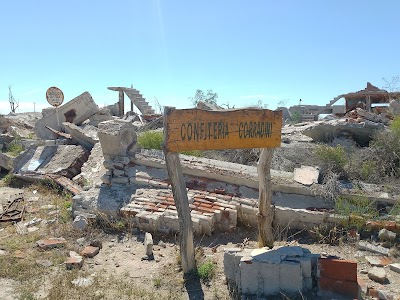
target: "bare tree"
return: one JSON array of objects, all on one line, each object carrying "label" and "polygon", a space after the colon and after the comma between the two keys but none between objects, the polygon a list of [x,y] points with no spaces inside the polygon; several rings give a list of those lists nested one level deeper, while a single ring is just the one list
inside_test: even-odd
[{"label": "bare tree", "polygon": [[390,78],[382,77],[382,81],[386,84],[382,87],[389,92],[394,92],[399,91],[399,87],[400,79],[399,75],[395,75],[397,76],[393,76]]},{"label": "bare tree", "polygon": [[12,94],[11,87],[10,85],[9,87],[9,100],[12,114],[13,113],[15,113],[15,110],[18,108],[19,104],[17,100],[16,101]]}]

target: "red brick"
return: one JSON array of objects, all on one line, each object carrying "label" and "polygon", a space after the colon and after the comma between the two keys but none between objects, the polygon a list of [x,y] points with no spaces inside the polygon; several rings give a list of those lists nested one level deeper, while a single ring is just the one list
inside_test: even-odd
[{"label": "red brick", "polygon": [[91,258],[95,256],[99,253],[100,248],[99,247],[87,246],[80,252],[80,256],[87,257]]},{"label": "red brick", "polygon": [[201,207],[212,208],[212,204],[204,203],[203,203],[199,206]]},{"label": "red brick", "polygon": [[36,242],[39,247],[40,248],[44,250],[52,249],[53,248],[62,247],[65,245],[66,241],[64,238],[49,238],[51,239],[44,240],[40,240]]},{"label": "red brick", "polygon": [[325,292],[330,292],[342,295],[347,297],[351,297],[353,299],[358,299],[358,298],[360,294],[360,288],[358,282],[349,281],[345,281],[327,278],[319,278],[318,280],[319,288],[320,292],[324,293]]},{"label": "red brick", "polygon": [[335,279],[341,281],[348,281],[357,282],[357,263],[352,261],[347,260],[343,260],[324,258],[320,258],[318,263],[319,275],[321,277],[329,279]]}]

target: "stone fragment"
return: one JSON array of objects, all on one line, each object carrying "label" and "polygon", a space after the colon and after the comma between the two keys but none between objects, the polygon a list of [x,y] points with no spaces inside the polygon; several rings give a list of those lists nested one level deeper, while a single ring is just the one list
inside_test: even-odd
[{"label": "stone fragment", "polygon": [[365,241],[361,241],[357,244],[359,250],[364,250],[383,255],[388,256],[389,252],[389,249],[384,248],[384,247],[372,245],[372,244]]},{"label": "stone fragment", "polygon": [[117,177],[121,177],[125,175],[125,172],[122,170],[116,169],[113,171],[113,175]]},{"label": "stone fragment", "polygon": [[158,245],[163,248],[166,248],[166,243],[161,240],[158,242]]},{"label": "stone fragment", "polygon": [[153,254],[153,239],[151,234],[147,232],[145,234],[144,244],[145,248],[145,254],[149,257],[151,257]]},{"label": "stone fragment", "polygon": [[85,257],[92,258],[98,254],[100,250],[100,248],[99,247],[87,246],[80,252],[81,257],[82,256]]},{"label": "stone fragment", "polygon": [[385,256],[365,256],[365,258],[372,266],[376,266],[381,267],[385,266],[391,263],[392,261],[391,259]]},{"label": "stone fragment", "polygon": [[368,276],[370,279],[380,283],[384,283],[386,280],[386,273],[384,269],[384,268],[377,267],[373,267],[368,273]]},{"label": "stone fragment", "polygon": [[113,177],[115,178],[111,178],[111,184],[125,184],[129,182],[129,178],[127,177]]},{"label": "stone fragment", "polygon": [[77,230],[83,230],[87,229],[88,225],[88,221],[87,220],[84,216],[78,215],[77,215],[74,220],[72,224],[73,228]]},{"label": "stone fragment", "polygon": [[51,261],[43,259],[38,259],[40,260],[36,260],[36,264],[40,266],[46,267],[46,268],[51,266],[54,264]]},{"label": "stone fragment", "polygon": [[390,269],[391,270],[397,273],[400,273],[400,263],[394,263],[389,265]]},{"label": "stone fragment", "polygon": [[67,259],[65,263],[68,270],[70,270],[74,268],[78,268],[79,269],[82,267],[83,263],[83,257],[77,253],[73,251],[71,251],[69,252],[69,256]]},{"label": "stone fragment", "polygon": [[393,242],[396,238],[396,233],[395,233],[384,228],[380,230],[378,236],[381,241],[388,241]]},{"label": "stone fragment", "polygon": [[314,183],[318,183],[319,172],[318,168],[310,166],[301,166],[301,168],[295,168],[294,170],[293,177],[295,181],[308,186],[313,184]]},{"label": "stone fragment", "polygon": [[113,160],[115,164],[116,163],[122,163],[124,165],[128,165],[130,162],[130,158],[127,156],[116,156],[116,158],[115,156]]},{"label": "stone fragment", "polygon": [[66,240],[63,238],[49,238],[51,239],[42,240],[38,240],[36,243],[40,249],[44,250],[48,250],[50,249],[63,247],[66,243]]},{"label": "stone fragment", "polygon": [[[72,284],[79,287],[86,287],[91,286],[94,282],[94,280],[92,276],[88,276],[90,277],[79,277],[71,281]],[[94,298],[97,299],[101,299],[99,298]]]},{"label": "stone fragment", "polygon": [[107,175],[105,175],[105,174],[101,176],[101,179],[103,183],[108,185],[111,184],[111,176]]}]

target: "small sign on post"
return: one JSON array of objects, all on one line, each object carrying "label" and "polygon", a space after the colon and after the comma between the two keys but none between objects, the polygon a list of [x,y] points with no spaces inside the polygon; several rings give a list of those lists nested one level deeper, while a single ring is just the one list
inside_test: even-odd
[{"label": "small sign on post", "polygon": [[189,109],[177,110],[172,107],[165,107],[164,114],[164,149],[166,164],[177,209],[181,233],[180,250],[183,272],[186,274],[195,268],[192,223],[186,188],[178,152],[192,150],[210,150],[244,148],[263,148],[258,167],[259,179],[259,211],[258,215],[259,239],[261,246],[269,246],[273,245],[272,224],[273,217],[271,180],[270,173],[270,166],[273,152],[273,148],[281,146],[282,111],[273,111],[265,109],[247,109],[212,111],[208,111],[197,109]]},{"label": "small sign on post", "polygon": [[49,104],[55,107],[56,108],[56,112],[58,127],[60,127],[60,125],[58,113],[58,106],[59,106],[63,103],[64,97],[64,95],[60,88],[55,87],[51,87],[47,89],[46,94],[46,98]]}]

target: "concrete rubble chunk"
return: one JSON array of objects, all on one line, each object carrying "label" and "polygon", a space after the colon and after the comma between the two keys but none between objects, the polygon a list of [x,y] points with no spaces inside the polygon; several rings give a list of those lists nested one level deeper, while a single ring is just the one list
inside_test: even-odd
[{"label": "concrete rubble chunk", "polygon": [[400,263],[394,263],[389,265],[390,269],[391,270],[397,273],[400,273]]},{"label": "concrete rubble chunk", "polygon": [[122,120],[117,119],[115,120],[111,120],[100,123],[98,127],[99,129],[98,135],[102,148],[103,154],[105,159],[108,160],[117,156],[126,156],[128,151],[133,147],[137,140],[135,128],[130,122]]},{"label": "concrete rubble chunk", "polygon": [[310,166],[301,166],[300,168],[296,168],[295,167],[293,176],[295,181],[308,186],[312,185],[314,183],[318,183],[319,172],[318,168]]},{"label": "concrete rubble chunk", "polygon": [[77,253],[73,251],[69,251],[69,256],[65,262],[66,268],[69,270],[76,268],[80,269],[83,265],[83,257]]},{"label": "concrete rubble chunk", "polygon": [[76,125],[72,123],[66,122],[65,122],[62,124],[65,130],[65,132],[71,135],[73,142],[77,143],[81,145],[85,148],[89,150],[91,150],[95,144],[99,142],[97,134],[98,129],[96,127],[89,125],[85,125],[83,128]]},{"label": "concrete rubble chunk", "polygon": [[144,244],[145,248],[145,252],[146,256],[150,257],[153,256],[153,239],[151,234],[147,232],[145,234]]},{"label": "concrete rubble chunk", "polygon": [[84,230],[88,228],[88,223],[87,219],[83,216],[79,215],[77,215],[74,220],[72,224],[73,228],[77,230]]},{"label": "concrete rubble chunk", "polygon": [[381,241],[388,241],[393,242],[396,238],[396,233],[393,232],[384,228],[379,231],[378,236]]},{"label": "concrete rubble chunk", "polygon": [[43,250],[47,250],[55,248],[63,247],[66,243],[66,240],[63,238],[48,238],[50,239],[42,240],[38,240],[36,243],[40,249],[41,248]]},{"label": "concrete rubble chunk", "polygon": [[81,256],[85,257],[92,258],[98,254],[100,250],[100,248],[98,247],[90,246],[86,246],[80,253]]},{"label": "concrete rubble chunk", "polygon": [[357,243],[359,251],[360,250],[364,250],[368,251],[382,255],[388,256],[389,252],[389,249],[380,246],[376,246],[368,242],[364,241],[361,241]]},{"label": "concrete rubble chunk", "polygon": [[[70,101],[61,106],[57,109],[59,121],[61,125],[63,122],[67,122],[79,125],[84,121],[97,112],[99,109],[89,93],[85,91],[84,93],[76,97]],[[55,137],[53,133],[45,127],[48,126],[56,130],[60,131],[63,129],[58,124],[57,115],[55,109],[44,116],[36,122],[35,127],[35,132],[37,137],[41,139],[52,139]]]},{"label": "concrete rubble chunk", "polygon": [[384,268],[377,267],[373,267],[368,273],[368,277],[372,280],[380,283],[384,283],[386,280],[386,276],[387,276]]}]

